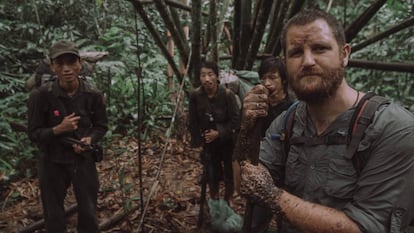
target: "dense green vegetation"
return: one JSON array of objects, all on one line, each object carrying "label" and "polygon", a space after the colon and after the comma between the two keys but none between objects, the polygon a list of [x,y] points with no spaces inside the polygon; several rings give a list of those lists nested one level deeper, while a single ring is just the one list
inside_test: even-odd
[{"label": "dense green vegetation", "polygon": [[104,51],[109,52],[109,56],[97,63],[96,70],[93,79],[106,96],[110,121],[110,129],[105,138],[109,139],[116,136],[135,136],[137,131],[138,107],[138,98],[137,93],[138,79],[136,73],[137,67],[142,66],[143,88],[141,102],[145,101],[146,110],[145,114],[152,117],[145,117],[145,135],[150,131],[155,132],[159,128],[166,125],[165,121],[156,122],[157,116],[166,115],[171,115],[172,108],[168,100],[169,91],[166,87],[166,63],[151,40],[150,36],[145,33],[145,29],[128,1],[114,3],[110,1],[21,1],[16,5],[13,1],[0,4],[0,34],[3,39],[0,43],[0,107],[1,111],[0,132],[0,177],[5,180],[17,173],[23,172],[30,176],[36,167],[31,164],[35,151],[24,132],[14,132],[10,126],[10,122],[26,124],[26,104],[28,93],[24,87],[25,80],[29,78],[35,70],[40,61],[47,56],[47,49],[52,43],[61,39],[66,39],[74,41],[82,51]]},{"label": "dense green vegetation", "polygon": [[[116,1],[98,0],[94,1],[74,0],[34,0],[30,1],[7,1],[0,4],[0,35],[2,39],[0,43],[0,133],[0,182],[7,180],[14,175],[32,175],[34,167],[31,163],[35,152],[25,133],[13,131],[9,123],[13,122],[26,124],[26,102],[28,94],[24,87],[24,82],[35,70],[40,60],[46,57],[48,48],[52,42],[62,39],[73,40],[83,51],[108,51],[109,56],[97,64],[94,80],[106,95],[110,120],[110,130],[106,137],[108,142],[115,137],[136,136],[139,114],[144,117],[142,136],[157,132],[169,122],[159,118],[172,115],[174,104],[170,100],[170,93],[175,90],[168,90],[166,76],[167,62],[129,1]],[[413,73],[389,72],[352,68],[347,71],[348,80],[358,88],[365,91],[372,90],[391,98],[414,110]],[[351,58],[409,63],[413,63],[414,28],[410,27],[371,45],[353,54]],[[352,43],[356,44],[412,16],[414,12],[413,0],[401,1],[390,1],[380,10]],[[345,1],[337,1],[331,6],[330,11],[341,18],[345,25],[353,20],[374,1],[353,1],[356,5],[343,6]],[[166,30],[155,8],[150,6],[146,6],[147,13],[161,35],[166,35]],[[308,6],[317,5],[326,10],[329,1],[308,1]],[[142,68],[141,86],[136,74],[138,67]],[[227,13],[224,20],[231,23],[232,12]],[[230,62],[224,61],[221,66],[228,67]],[[138,87],[142,90],[142,95],[138,96]],[[220,48],[224,47],[225,41],[221,41]],[[205,9],[207,4],[202,4]]]}]

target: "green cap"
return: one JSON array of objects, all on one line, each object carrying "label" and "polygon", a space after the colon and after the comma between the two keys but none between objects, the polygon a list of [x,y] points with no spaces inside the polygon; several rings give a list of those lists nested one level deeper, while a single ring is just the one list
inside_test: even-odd
[{"label": "green cap", "polygon": [[52,45],[49,50],[49,57],[50,59],[54,59],[64,54],[72,54],[77,56],[80,57],[79,52],[75,44],[71,42],[65,41],[59,41]]}]

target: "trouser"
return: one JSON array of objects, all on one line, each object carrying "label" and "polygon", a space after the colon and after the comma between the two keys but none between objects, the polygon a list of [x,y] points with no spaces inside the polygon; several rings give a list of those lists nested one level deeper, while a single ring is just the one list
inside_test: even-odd
[{"label": "trouser", "polygon": [[207,161],[207,166],[209,176],[208,181],[210,193],[211,198],[216,199],[218,198],[219,190],[219,184],[220,180],[223,180],[225,185],[225,189],[224,200],[229,201],[232,199],[234,191],[233,179],[232,160],[232,155],[233,145],[231,141],[227,144],[223,144],[206,149],[205,153],[207,153],[209,157]]},{"label": "trouser", "polygon": [[67,188],[72,184],[75,196],[78,206],[78,225],[77,227],[78,233],[95,233],[99,232],[98,227],[98,223],[96,215],[97,203],[97,197],[99,186],[98,177],[95,162],[91,159],[86,159],[83,157],[77,157],[74,164],[66,164],[54,163],[42,157],[39,161],[39,181],[46,228],[48,233],[66,233],[64,202],[67,192]]}]

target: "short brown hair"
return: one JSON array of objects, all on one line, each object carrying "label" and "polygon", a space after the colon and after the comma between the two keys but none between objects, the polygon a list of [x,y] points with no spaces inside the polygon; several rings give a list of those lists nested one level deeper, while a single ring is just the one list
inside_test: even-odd
[{"label": "short brown hair", "polygon": [[332,32],[339,46],[343,46],[346,42],[345,33],[342,25],[335,17],[328,13],[324,11],[317,9],[306,9],[299,12],[290,19],[285,25],[282,31],[281,36],[281,40],[280,40],[283,51],[286,53],[286,35],[289,28],[293,26],[299,25],[301,26],[306,25],[318,19],[322,19],[326,21]]}]

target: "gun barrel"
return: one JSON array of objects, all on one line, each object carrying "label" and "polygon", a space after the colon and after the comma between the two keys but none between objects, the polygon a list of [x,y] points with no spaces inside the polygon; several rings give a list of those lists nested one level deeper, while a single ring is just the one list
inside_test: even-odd
[{"label": "gun barrel", "polygon": [[89,150],[94,150],[93,145],[87,144],[77,139],[70,137],[65,137],[62,139],[65,143],[72,144],[76,144],[86,148]]}]

